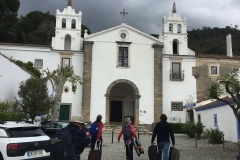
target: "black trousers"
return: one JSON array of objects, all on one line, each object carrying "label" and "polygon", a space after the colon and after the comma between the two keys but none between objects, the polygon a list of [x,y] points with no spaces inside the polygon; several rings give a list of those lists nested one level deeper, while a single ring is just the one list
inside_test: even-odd
[{"label": "black trousers", "polygon": [[133,140],[131,140],[131,144],[128,146],[126,142],[126,140],[124,140],[126,151],[126,156],[128,160],[133,160]]},{"label": "black trousers", "polygon": [[[96,142],[97,138],[97,136],[93,135],[91,137],[91,149],[94,149],[95,147]],[[102,138],[103,137],[100,137],[100,141],[103,141]]]}]

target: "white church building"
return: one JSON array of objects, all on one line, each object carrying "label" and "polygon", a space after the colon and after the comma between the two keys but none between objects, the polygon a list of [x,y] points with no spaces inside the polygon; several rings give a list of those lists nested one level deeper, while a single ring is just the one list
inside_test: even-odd
[{"label": "white church building", "polygon": [[71,84],[66,82],[63,92],[62,102],[60,108],[59,120],[68,120],[74,115],[79,114],[83,115],[85,119],[94,121],[98,113],[102,115],[104,124],[122,124],[125,117],[131,117],[135,125],[148,124],[159,121],[159,116],[163,113],[167,115],[169,122],[186,122],[187,118],[185,106],[192,105],[196,100],[196,80],[192,73],[192,67],[195,67],[196,60],[194,52],[188,48],[187,25],[187,20],[176,13],[176,4],[173,5],[172,13],[167,17],[163,17],[163,33],[157,38],[138,30],[132,26],[127,25],[124,21],[119,25],[109,29],[89,35],[85,31],[84,38],[81,38],[81,30],[82,12],[76,13],[72,6],[71,0],[69,0],[68,5],[61,13],[60,9],[56,11],[56,26],[55,37],[52,38],[52,46],[0,43],[0,52],[8,57],[25,62],[32,61],[39,70],[49,69],[51,71],[57,68],[58,65],[63,66],[73,66],[75,74],[81,76],[84,81],[83,85],[79,85],[76,94],[71,93]]}]

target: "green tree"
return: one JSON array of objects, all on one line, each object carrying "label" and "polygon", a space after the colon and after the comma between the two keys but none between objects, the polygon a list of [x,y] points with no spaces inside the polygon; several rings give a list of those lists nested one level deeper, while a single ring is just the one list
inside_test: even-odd
[{"label": "green tree", "polygon": [[33,63],[29,61],[26,63],[20,60],[11,59],[11,61],[12,61],[20,67],[25,69],[32,73],[33,74],[37,77],[40,77],[41,76],[41,72],[36,68],[34,67]]},{"label": "green tree", "polygon": [[[214,82],[211,86],[209,90],[209,97],[215,99],[216,99],[229,105],[238,121],[240,124],[240,89],[239,72],[233,72],[235,73],[228,74],[222,77],[221,78],[221,84]],[[231,97],[233,99],[233,103],[232,104],[229,100],[221,98],[221,95],[225,92],[227,92]]]},{"label": "green tree", "polygon": [[91,34],[91,33],[90,29],[86,26],[82,24],[81,27],[81,37],[84,37],[84,33],[86,29],[87,31],[87,33],[90,34]]},{"label": "green tree", "polygon": [[0,41],[3,42],[12,42],[16,40],[17,36],[17,24],[18,22],[17,13],[20,6],[20,4],[19,0],[0,0]]},{"label": "green tree", "polygon": [[46,75],[45,80],[52,79],[54,83],[55,93],[54,100],[55,98],[56,102],[52,110],[52,118],[51,116],[52,121],[58,121],[59,119],[59,114],[60,106],[62,98],[63,89],[64,85],[67,81],[71,83],[72,91],[74,93],[76,92],[77,88],[77,83],[82,84],[82,80],[80,76],[74,74],[74,72],[73,67],[60,67],[59,65],[58,69],[55,70],[51,72],[47,69],[48,70],[45,70]]},{"label": "green tree", "polygon": [[16,110],[22,113],[24,119],[27,120],[31,119],[33,123],[36,116],[39,116],[43,114],[48,115],[50,112],[55,103],[55,101],[52,96],[48,95],[48,89],[46,84],[44,80],[42,79],[32,77],[24,81],[23,80],[20,84],[19,90],[18,91],[18,95],[20,99],[15,101],[14,105]]},{"label": "green tree", "polygon": [[24,33],[19,33],[21,38],[19,38],[19,40],[23,40],[25,41],[19,43],[35,43],[43,45],[47,45],[51,44],[51,37],[53,37],[55,33],[55,16],[51,15],[50,12],[42,13],[44,12],[38,11],[35,11],[28,13],[25,17],[21,16],[19,20],[19,30],[22,30],[23,32]]}]

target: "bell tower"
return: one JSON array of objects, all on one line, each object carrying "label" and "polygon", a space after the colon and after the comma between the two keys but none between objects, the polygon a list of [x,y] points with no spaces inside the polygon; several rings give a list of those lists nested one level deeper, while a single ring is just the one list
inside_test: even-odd
[{"label": "bell tower", "polygon": [[181,16],[177,14],[177,9],[175,1],[173,4],[172,11],[172,12],[168,17],[164,16],[163,19],[163,33],[161,37],[160,38],[164,44],[164,54],[184,55],[192,54],[193,53],[188,53],[189,51],[188,47],[187,28],[187,22],[186,17],[182,18],[181,17]]},{"label": "bell tower", "polygon": [[81,45],[81,28],[82,14],[81,10],[79,13],[75,13],[75,11],[72,7],[72,0],[68,0],[67,6],[61,13],[59,9],[56,12],[56,22],[55,37],[52,37],[52,49],[57,50],[62,50],[77,51],[81,50],[82,46]]}]

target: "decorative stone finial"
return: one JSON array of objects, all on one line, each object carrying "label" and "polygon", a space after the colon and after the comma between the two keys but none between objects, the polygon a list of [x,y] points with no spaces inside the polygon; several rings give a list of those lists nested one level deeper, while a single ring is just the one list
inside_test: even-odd
[{"label": "decorative stone finial", "polygon": [[176,7],[175,1],[173,5],[172,13],[176,13],[177,12]]},{"label": "decorative stone finial", "polygon": [[71,6],[72,8],[72,0],[68,0],[68,6]]}]

